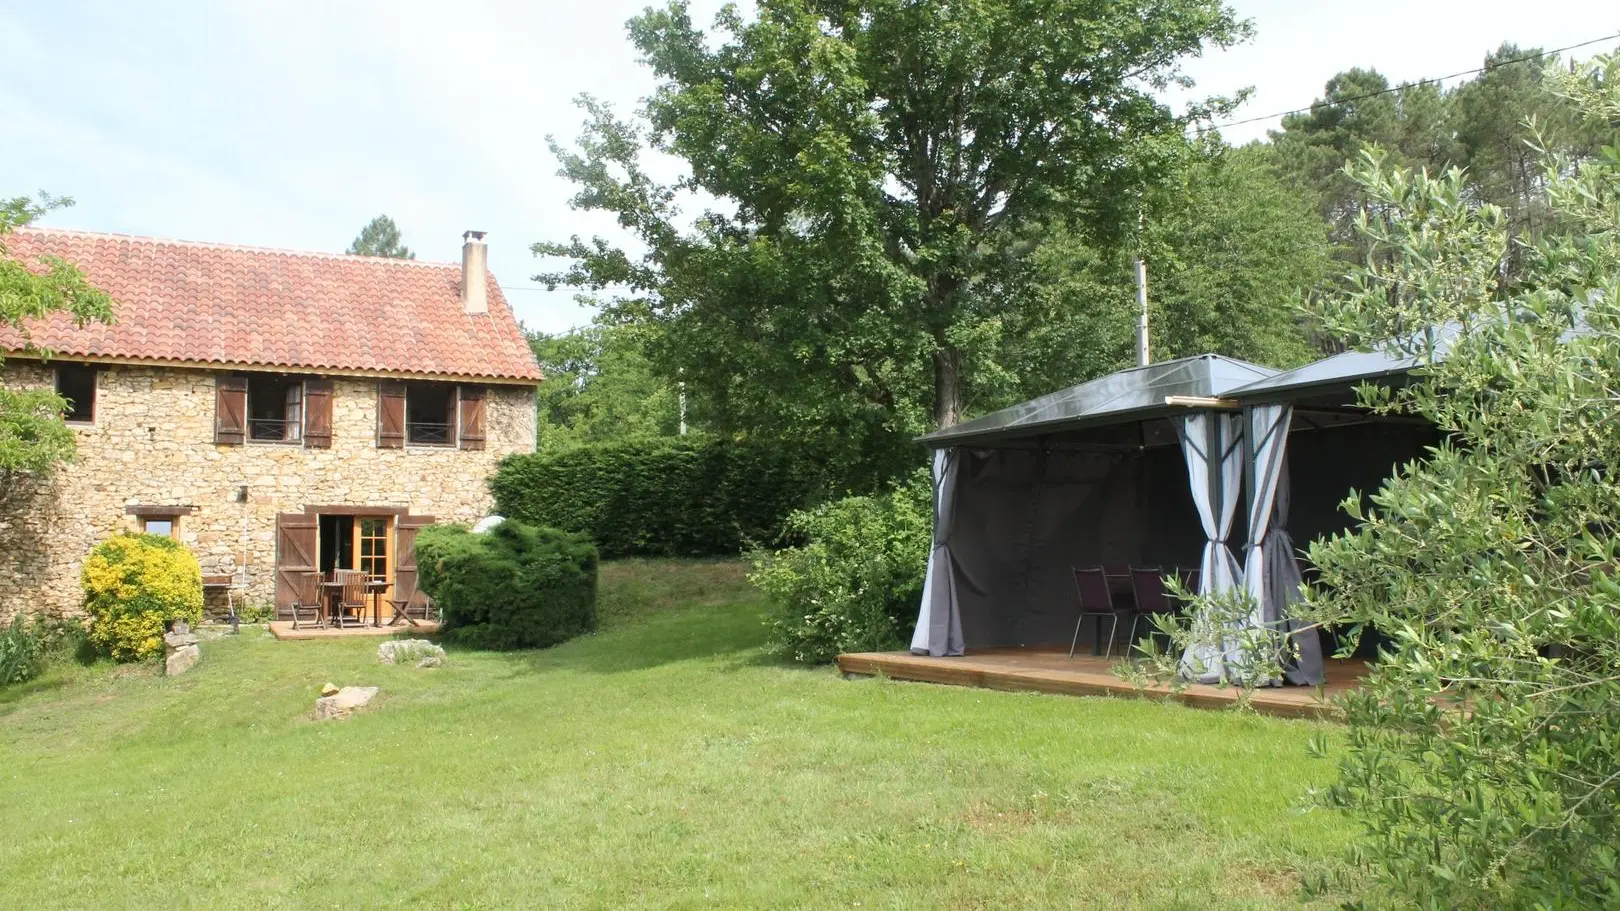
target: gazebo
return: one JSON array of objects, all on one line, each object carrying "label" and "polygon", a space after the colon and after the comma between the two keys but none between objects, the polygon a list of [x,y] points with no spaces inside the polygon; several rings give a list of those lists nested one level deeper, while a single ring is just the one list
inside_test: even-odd
[{"label": "gazebo", "polygon": [[[946,659],[989,650],[1049,649],[1071,642],[1079,617],[1073,570],[1082,565],[1127,565],[1168,571],[1198,568],[1200,594],[1248,592],[1254,608],[1242,625],[1292,636],[1298,660],[1287,671],[1289,683],[1323,683],[1322,650],[1318,635],[1289,629],[1282,612],[1301,582],[1293,542],[1339,531],[1346,523],[1339,505],[1350,490],[1374,491],[1396,464],[1419,456],[1436,437],[1430,425],[1370,414],[1356,405],[1354,387],[1363,381],[1400,382],[1416,363],[1386,355],[1351,352],[1285,372],[1216,355],[1203,355],[1128,369],[925,436],[921,440],[934,451],[935,532],[911,655]],[[1236,647],[1236,628],[1219,642],[1190,650],[1181,664],[1184,677],[1200,682],[1249,681]]]}]

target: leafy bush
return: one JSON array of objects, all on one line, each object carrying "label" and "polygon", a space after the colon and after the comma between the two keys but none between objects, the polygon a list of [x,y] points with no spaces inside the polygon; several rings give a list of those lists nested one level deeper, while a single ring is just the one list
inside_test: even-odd
[{"label": "leafy bush", "polygon": [[594,540],[604,556],[706,556],[736,554],[754,543],[780,544],[789,514],[818,500],[827,486],[824,468],[813,456],[789,446],[701,437],[655,438],[589,445],[506,458],[490,482],[499,514],[584,535]]},{"label": "leafy bush", "polygon": [[1371,204],[1358,225],[1369,249],[1347,292],[1314,303],[1325,328],[1350,344],[1377,344],[1422,366],[1411,385],[1363,388],[1359,403],[1373,412],[1421,419],[1441,430],[1444,443],[1385,482],[1365,511],[1355,496],[1344,503],[1358,527],[1309,548],[1320,577],[1297,616],[1307,623],[1378,629],[1387,640],[1370,675],[1342,700],[1349,727],[1338,780],[1324,797],[1356,819],[1364,834],[1355,854],[1380,887],[1370,898],[1412,908],[1620,908],[1620,537],[1620,427],[1615,420],[1620,367],[1620,62],[1619,55],[1577,74],[1550,73],[1595,125],[1613,138],[1598,157],[1579,163],[1544,154],[1537,200],[1541,229],[1520,233],[1499,207],[1480,203],[1457,170],[1440,176],[1386,167],[1382,154],[1371,150],[1350,171]]},{"label": "leafy bush", "polygon": [[597,549],[580,536],[510,518],[485,534],[474,534],[460,526],[432,526],[419,533],[416,546],[421,585],[442,611],[445,633],[450,639],[481,648],[507,649],[548,647],[596,628]]},{"label": "leafy bush", "polygon": [[84,641],[84,628],[75,622],[56,619],[43,615],[26,616],[20,613],[13,616],[9,624],[0,630],[0,686],[26,682],[39,676],[50,663],[75,652]]},{"label": "leafy bush", "polygon": [[200,568],[193,554],[170,538],[151,535],[121,534],[98,545],[84,563],[82,578],[86,610],[90,617],[90,640],[97,650],[121,661],[137,660],[161,654],[164,628],[171,621],[182,619],[193,625],[200,624],[204,612]]},{"label": "leafy bush", "polygon": [[792,515],[788,527],[808,542],[802,546],[774,553],[757,553],[750,580],[773,600],[777,612],[771,623],[773,650],[785,657],[805,663],[825,663],[841,652],[891,649],[901,645],[901,636],[917,616],[931,541],[932,486],[927,474],[920,472],[892,492],[872,497],[851,497]]},{"label": "leafy bush", "polygon": [[21,614],[17,614],[0,634],[0,686],[24,682],[38,676],[43,669],[43,659],[46,648],[45,636],[39,626]]}]

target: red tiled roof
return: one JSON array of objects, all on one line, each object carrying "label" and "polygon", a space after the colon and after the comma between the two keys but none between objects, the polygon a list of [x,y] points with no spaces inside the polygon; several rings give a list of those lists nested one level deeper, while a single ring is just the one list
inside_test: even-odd
[{"label": "red tiled roof", "polygon": [[[21,228],[3,238],[11,256],[31,264],[47,253],[73,263],[114,301],[116,324],[77,327],[61,313],[28,324],[31,340],[56,356],[165,361],[212,365],[537,381],[542,377],[533,355],[493,275],[488,278],[488,314],[466,314],[459,299],[460,265],[234,246],[38,228]],[[0,351],[17,351],[23,342],[17,331],[0,325]]]}]

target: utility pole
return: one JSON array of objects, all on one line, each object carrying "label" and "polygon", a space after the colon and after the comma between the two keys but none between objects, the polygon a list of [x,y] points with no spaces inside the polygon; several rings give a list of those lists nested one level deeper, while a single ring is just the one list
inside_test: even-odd
[{"label": "utility pole", "polygon": [[686,403],[686,393],[684,379],[678,382],[678,401],[679,413],[678,436],[686,436],[688,431],[686,414],[687,412]]},{"label": "utility pole", "polygon": [[1147,266],[1139,254],[1135,260],[1135,267],[1138,314],[1136,340],[1137,366],[1147,366],[1150,362],[1149,327],[1149,318],[1147,288]]}]

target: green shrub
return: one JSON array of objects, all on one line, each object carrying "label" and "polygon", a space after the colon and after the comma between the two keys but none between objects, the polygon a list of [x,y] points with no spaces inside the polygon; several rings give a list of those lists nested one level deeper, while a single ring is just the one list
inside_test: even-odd
[{"label": "green shrub", "polygon": [[52,663],[73,656],[85,642],[85,632],[82,625],[73,621],[58,619],[39,614],[28,616],[19,613],[14,615],[9,624],[0,628],[0,686],[26,682],[37,677]]},{"label": "green shrub", "polygon": [[485,534],[474,534],[460,526],[433,526],[419,533],[416,546],[421,585],[442,611],[445,633],[451,640],[482,648],[508,649],[548,647],[596,628],[597,549],[580,536],[510,518]]},{"label": "green shrub", "polygon": [[709,556],[741,553],[748,546],[782,544],[788,515],[819,500],[830,485],[823,463],[812,455],[785,445],[698,437],[631,440],[508,457],[490,481],[499,514],[588,536],[605,556]]},{"label": "green shrub", "polygon": [[902,645],[901,637],[917,616],[931,541],[932,489],[928,474],[920,472],[892,492],[874,497],[851,497],[793,515],[789,527],[807,541],[803,546],[777,552],[756,553],[751,581],[772,599],[776,612],[771,622],[772,649],[783,657],[806,663],[826,663],[842,652],[892,649]]},{"label": "green shrub", "polygon": [[46,646],[45,636],[37,623],[31,621],[21,614],[17,614],[0,634],[0,686],[25,682],[38,676],[43,669]]},{"label": "green shrub", "polygon": [[82,578],[86,610],[90,617],[90,640],[97,650],[121,661],[137,660],[161,654],[164,628],[171,621],[182,619],[195,626],[203,617],[203,597],[200,568],[193,554],[170,538],[151,535],[123,534],[109,539],[96,547],[83,565]]}]

